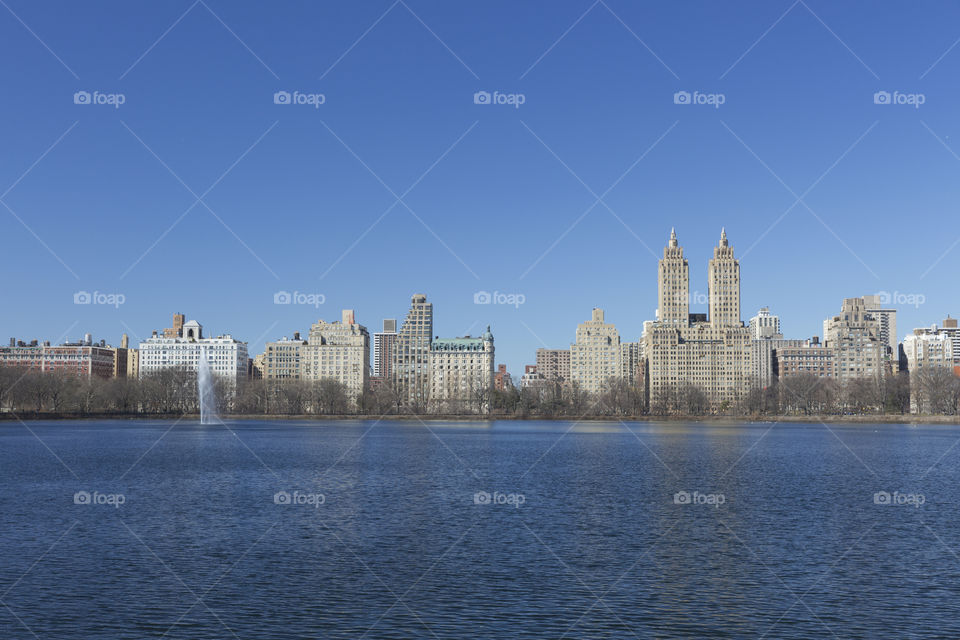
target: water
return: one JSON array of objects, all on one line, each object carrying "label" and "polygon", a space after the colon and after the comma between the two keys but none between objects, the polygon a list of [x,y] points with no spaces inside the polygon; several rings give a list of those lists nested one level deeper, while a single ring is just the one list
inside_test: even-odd
[{"label": "water", "polygon": [[200,418],[201,424],[214,424],[219,422],[216,405],[216,400],[213,376],[207,356],[205,348],[202,348],[198,362],[197,384]]},{"label": "water", "polygon": [[[5,638],[277,638],[883,638],[960,637],[960,428],[947,426],[695,425],[526,423],[369,423],[241,422],[213,428],[170,421],[29,423],[0,423],[0,609],[0,637]],[[873,494],[884,491],[917,505],[876,505]],[[675,493],[687,491],[692,504],[676,504]]]}]

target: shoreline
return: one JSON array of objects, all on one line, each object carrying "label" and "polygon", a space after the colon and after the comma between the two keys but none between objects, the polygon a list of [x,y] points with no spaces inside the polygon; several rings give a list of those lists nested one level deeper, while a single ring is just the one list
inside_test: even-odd
[{"label": "shoreline", "polygon": [[[220,417],[224,421],[298,421],[302,422],[347,421],[370,421],[477,422],[512,421],[521,422],[530,421],[568,423],[575,422],[663,422],[716,424],[745,423],[884,424],[921,424],[960,425],[960,415],[917,415],[913,414],[849,415],[769,416],[765,415],[743,416],[697,416],[691,415],[653,416],[649,415],[633,416],[593,416],[585,417],[563,416],[468,415],[420,414],[391,414],[382,416],[349,414],[327,415],[303,414],[298,415],[280,414],[237,414]],[[49,414],[0,412],[0,421],[45,421],[126,420],[133,421],[176,420],[199,421],[199,414],[153,414],[149,415],[133,414]]]}]

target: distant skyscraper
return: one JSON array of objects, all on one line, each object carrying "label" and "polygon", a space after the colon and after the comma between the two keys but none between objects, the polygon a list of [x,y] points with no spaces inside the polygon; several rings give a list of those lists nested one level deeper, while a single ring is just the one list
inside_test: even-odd
[{"label": "distant skyscraper", "polygon": [[749,324],[751,336],[754,340],[782,338],[780,330],[780,321],[779,316],[772,315],[768,307],[764,307],[759,310],[756,316],[751,318]]},{"label": "distant skyscraper", "polygon": [[825,344],[837,352],[837,380],[842,383],[858,378],[875,378],[885,375],[887,369],[891,364],[891,353],[886,342],[880,338],[880,321],[878,317],[867,310],[864,298],[846,298],[843,302],[840,314],[824,321]]},{"label": "distant skyscraper", "polygon": [[600,392],[609,378],[620,378],[622,374],[621,361],[621,346],[619,334],[614,325],[605,323],[603,310],[595,308],[592,312],[592,319],[577,326],[576,341],[570,348],[570,373],[571,381],[578,384],[582,390],[592,393]]},{"label": "distant skyscraper", "polygon": [[882,342],[886,343],[892,354],[897,354],[898,350],[898,338],[896,324],[896,316],[897,310],[894,308],[884,308],[884,304],[885,300],[883,295],[870,295],[862,297],[867,311],[875,316],[879,323],[879,337]]},{"label": "distant skyscraper", "polygon": [[396,319],[383,319],[383,331],[374,333],[373,340],[373,376],[379,379],[387,379],[390,375],[391,351],[397,335],[396,326]]},{"label": "distant skyscraper", "polygon": [[341,321],[329,323],[321,320],[311,326],[306,345],[302,346],[301,365],[301,377],[307,380],[336,379],[345,386],[352,401],[356,401],[368,386],[370,348],[369,335],[365,326],[356,323],[354,310],[342,310]]},{"label": "distant skyscraper", "polygon": [[679,246],[675,230],[672,229],[668,246],[664,250],[664,257],[659,261],[658,270],[658,300],[657,321],[669,325],[687,326],[689,319],[689,268],[687,260],[683,257],[683,248]]},{"label": "distant skyscraper", "polygon": [[656,322],[645,323],[643,355],[646,365],[646,385],[651,404],[664,405],[687,385],[693,385],[706,395],[714,409],[721,410],[732,405],[744,395],[749,387],[751,375],[751,350],[750,331],[740,319],[740,275],[739,264],[723,230],[708,269],[710,318],[689,314],[689,269],[674,230],[658,267],[658,286],[659,308]]},{"label": "distant skyscraper", "polygon": [[391,353],[390,376],[394,389],[404,404],[425,408],[429,399],[430,385],[430,372],[429,368],[430,350],[433,337],[433,307],[424,294],[414,294],[411,299],[411,306],[403,323],[395,339]]}]

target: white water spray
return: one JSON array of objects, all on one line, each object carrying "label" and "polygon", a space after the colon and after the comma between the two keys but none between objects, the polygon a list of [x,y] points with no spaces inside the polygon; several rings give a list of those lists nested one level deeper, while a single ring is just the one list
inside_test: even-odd
[{"label": "white water spray", "polygon": [[218,421],[213,375],[207,357],[206,348],[201,348],[198,365],[197,378],[200,418],[201,424],[214,424]]}]

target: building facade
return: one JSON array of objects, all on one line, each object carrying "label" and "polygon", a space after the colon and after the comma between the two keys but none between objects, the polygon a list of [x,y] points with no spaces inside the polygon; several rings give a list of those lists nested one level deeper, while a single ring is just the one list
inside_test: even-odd
[{"label": "building facade", "polygon": [[396,326],[396,319],[384,319],[381,332],[374,333],[373,338],[373,376],[383,380],[389,379],[391,368],[391,354],[397,335]]},{"label": "building facade", "polygon": [[658,266],[658,309],[656,321],[645,323],[644,348],[647,393],[650,402],[676,395],[685,385],[693,385],[704,393],[714,410],[723,410],[737,402],[749,390],[752,358],[750,329],[740,320],[740,268],[723,229],[708,266],[709,298],[709,315],[689,314],[689,266],[673,230]]},{"label": "building facade", "polygon": [[259,362],[261,379],[278,380],[300,379],[301,375],[303,348],[308,342],[301,339],[299,332],[294,332],[292,340],[285,336],[280,340],[266,343],[263,355]]},{"label": "building facade", "polygon": [[570,348],[570,380],[582,390],[591,393],[601,392],[610,378],[620,378],[622,374],[621,346],[619,334],[614,325],[605,323],[603,309],[594,308],[591,319],[577,326],[576,341]]},{"label": "building facade", "polygon": [[494,387],[494,341],[489,326],[486,332],[478,338],[467,337],[447,339],[438,338],[432,341],[429,356],[430,384],[429,398],[432,409],[436,411],[469,409],[479,411],[485,410],[489,404],[489,391]]},{"label": "building facade", "polygon": [[342,310],[341,320],[330,323],[320,320],[311,326],[306,345],[301,346],[301,379],[308,380],[335,379],[346,387],[348,394],[355,402],[368,386],[369,377],[370,339],[366,327],[357,323],[353,310]]},{"label": "building facade", "polygon": [[204,338],[202,326],[195,319],[184,323],[182,314],[174,314],[174,325],[177,335],[171,330],[163,330],[163,336],[154,331],[152,337],[140,342],[139,349],[139,377],[143,378],[165,369],[181,369],[197,372],[201,356],[205,357],[213,374],[230,384],[246,379],[248,370],[248,353],[247,344],[236,340],[229,334],[221,335],[214,338]]},{"label": "building facade", "polygon": [[397,334],[391,350],[389,379],[401,402],[407,406],[426,407],[429,399],[431,385],[430,364],[431,346],[433,338],[433,307],[424,294],[414,294],[411,299],[411,305],[406,317]]},{"label": "building facade", "polygon": [[848,298],[843,301],[841,313],[824,321],[824,331],[826,347],[834,349],[836,353],[836,379],[841,385],[857,378],[868,378],[875,379],[885,375],[890,371],[892,354],[886,341],[881,339],[879,317],[868,311],[864,298]]},{"label": "building facade", "polygon": [[780,329],[780,320],[779,316],[771,314],[768,307],[764,307],[759,310],[758,314],[750,319],[749,324],[752,339],[757,340],[783,338]]},{"label": "building facade", "polygon": [[556,382],[564,383],[570,381],[570,360],[571,352],[569,348],[565,349],[554,349],[538,348],[536,352],[536,365],[537,371],[543,379]]}]

